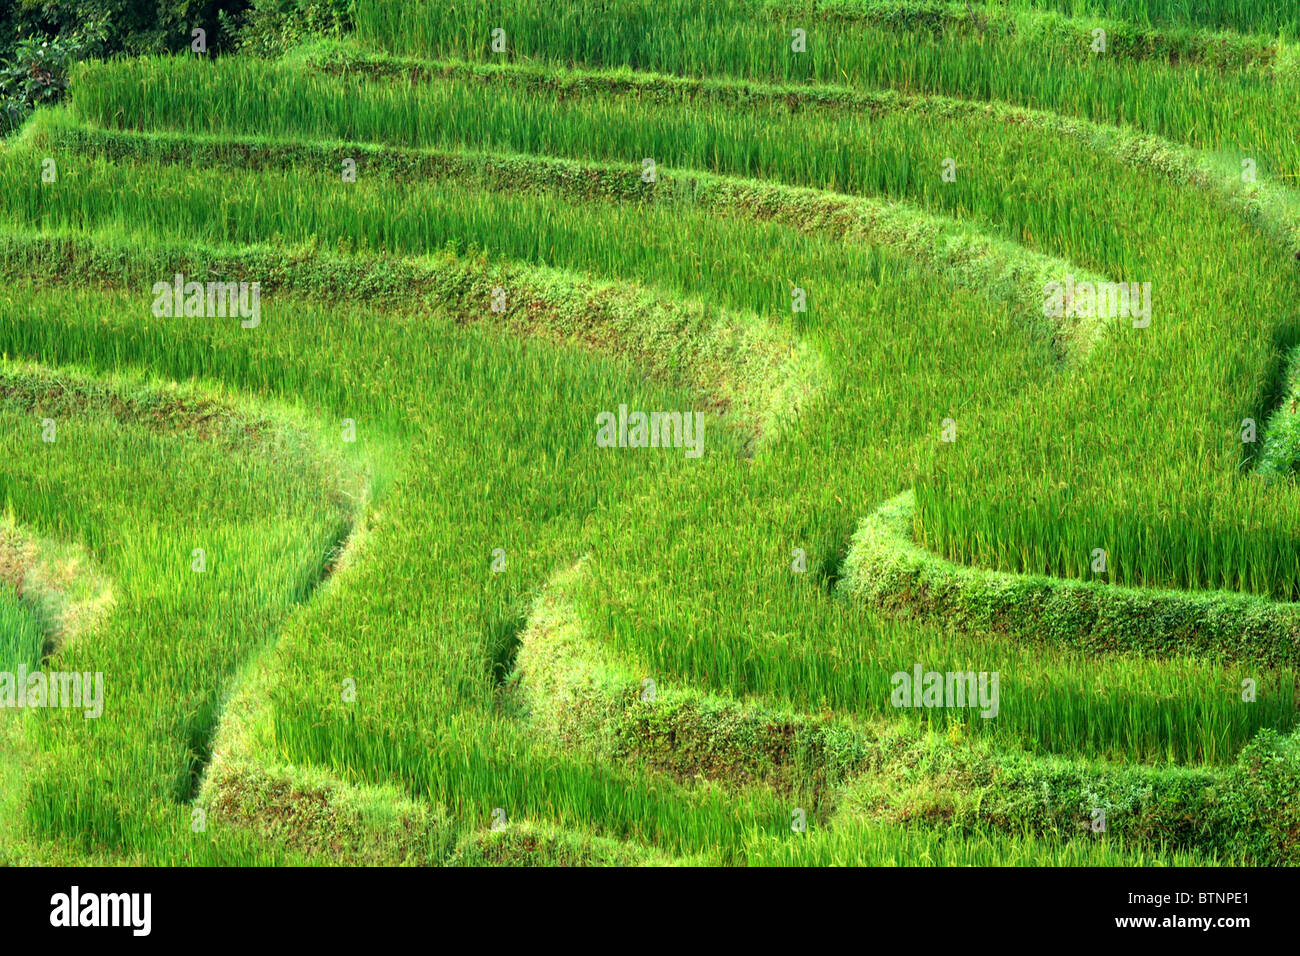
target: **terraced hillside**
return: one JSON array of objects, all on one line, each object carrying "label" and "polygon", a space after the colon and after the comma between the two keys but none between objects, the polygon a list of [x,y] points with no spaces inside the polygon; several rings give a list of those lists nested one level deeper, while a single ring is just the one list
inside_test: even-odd
[{"label": "terraced hillside", "polygon": [[1274,865],[1300,862],[1300,745],[1295,688],[1300,621],[1300,270],[1299,17],[1239,0],[1100,0],[1054,5],[826,0],[358,1],[351,35],[264,60],[244,55],[92,61],[76,70],[65,107],[41,110],[0,150],[0,493],[0,669],[102,674],[102,711],[38,705],[0,712],[0,862],[178,864]]}]

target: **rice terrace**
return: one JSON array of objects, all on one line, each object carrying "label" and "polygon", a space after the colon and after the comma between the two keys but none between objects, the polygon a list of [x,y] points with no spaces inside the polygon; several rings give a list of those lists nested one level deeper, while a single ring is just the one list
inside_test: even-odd
[{"label": "rice terrace", "polygon": [[0,863],[16,866],[536,866],[1270,867],[1300,864],[1300,6],[1244,0],[250,0],[202,3],[19,3],[0,15],[0,499]]}]

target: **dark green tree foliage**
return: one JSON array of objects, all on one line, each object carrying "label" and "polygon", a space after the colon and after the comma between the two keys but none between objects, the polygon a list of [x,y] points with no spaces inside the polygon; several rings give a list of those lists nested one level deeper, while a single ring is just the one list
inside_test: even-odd
[{"label": "dark green tree foliage", "polygon": [[238,51],[261,56],[275,56],[311,38],[324,36],[335,37],[352,28],[352,0],[253,0],[243,13],[221,13],[221,19],[226,35],[233,36]]},{"label": "dark green tree foliage", "polygon": [[189,49],[194,28],[205,30],[207,48],[215,53],[233,48],[233,38],[223,27],[223,22],[237,22],[250,7],[250,0],[15,0],[10,4],[0,5],[0,59],[10,59],[22,39],[33,37],[45,39],[81,36],[96,26],[103,27],[103,46],[95,53],[138,55],[177,52]]},{"label": "dark green tree foliage", "polygon": [[38,35],[26,37],[17,43],[11,56],[0,65],[0,133],[6,133],[19,126],[36,106],[56,103],[67,88],[69,68],[72,62],[85,56],[102,42],[102,32],[93,27],[88,35],[55,36],[46,40]]},{"label": "dark green tree foliage", "polygon": [[259,55],[275,55],[313,35],[337,35],[350,27],[350,0],[43,0],[20,0],[0,9],[0,136],[15,131],[37,106],[58,102],[67,87],[69,66],[76,60],[97,56],[184,53],[193,49],[201,29],[203,52],[209,55],[240,49]]}]

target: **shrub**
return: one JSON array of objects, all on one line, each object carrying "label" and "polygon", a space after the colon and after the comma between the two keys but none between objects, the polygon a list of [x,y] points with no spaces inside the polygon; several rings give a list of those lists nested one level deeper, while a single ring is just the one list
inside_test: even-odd
[{"label": "shrub", "polygon": [[274,57],[312,38],[337,37],[352,27],[351,0],[255,0],[246,12],[238,14],[221,13],[219,17],[223,32],[234,37],[237,49],[241,52],[261,56]]},{"label": "shrub", "polygon": [[83,32],[70,36],[57,36],[47,39],[36,36],[27,37],[18,43],[11,58],[0,67],[0,133],[6,133],[20,125],[36,106],[56,104],[68,87],[69,68],[74,61],[88,55],[100,46],[103,40],[102,26],[92,25]]},{"label": "shrub", "polygon": [[180,52],[189,49],[192,29],[199,28],[206,30],[208,48],[219,52],[231,46],[230,39],[221,29],[222,16],[239,17],[251,0],[83,0],[20,0],[0,11],[0,58],[10,56],[22,38],[32,36],[44,39],[77,35],[88,24],[103,24],[103,55],[127,54],[131,56]]}]

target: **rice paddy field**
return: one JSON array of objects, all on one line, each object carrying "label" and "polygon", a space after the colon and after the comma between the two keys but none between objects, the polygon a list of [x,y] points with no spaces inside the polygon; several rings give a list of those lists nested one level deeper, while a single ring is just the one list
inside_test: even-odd
[{"label": "rice paddy field", "polygon": [[[0,862],[12,865],[269,866],[1279,866],[1300,863],[1300,183],[1300,11],[1246,0],[715,0],[355,0],[345,32],[266,55],[111,58],[77,64],[64,103],[39,109],[0,149]],[[80,677],[77,706],[53,700],[58,673]],[[49,674],[44,700],[13,701],[33,674]]]}]

